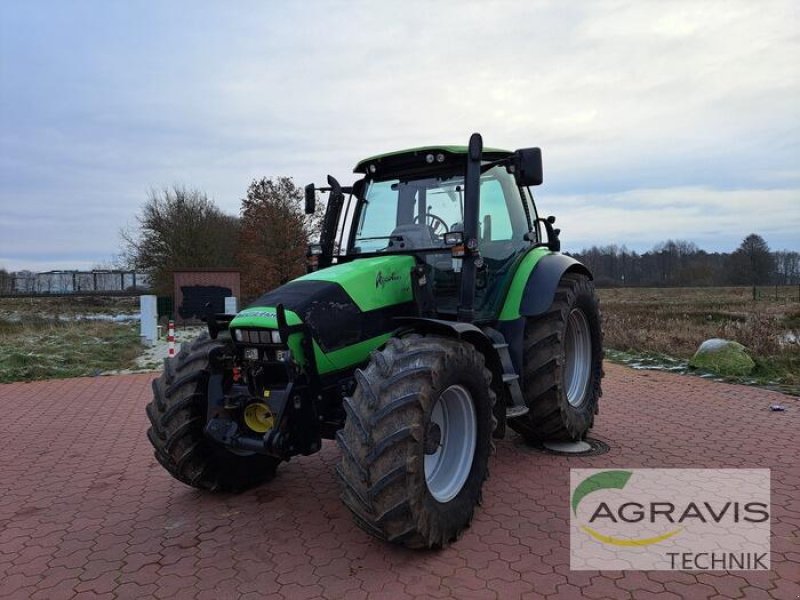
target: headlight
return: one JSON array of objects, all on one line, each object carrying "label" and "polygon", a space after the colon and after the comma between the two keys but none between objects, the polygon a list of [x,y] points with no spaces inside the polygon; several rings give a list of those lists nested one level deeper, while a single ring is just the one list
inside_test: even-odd
[{"label": "headlight", "polygon": [[251,360],[255,361],[259,360],[259,353],[257,348],[244,348],[244,358],[247,360]]}]

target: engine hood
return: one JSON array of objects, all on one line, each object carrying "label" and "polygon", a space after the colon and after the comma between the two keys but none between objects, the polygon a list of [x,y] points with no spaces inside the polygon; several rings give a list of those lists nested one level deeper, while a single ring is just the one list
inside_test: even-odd
[{"label": "engine hood", "polygon": [[288,325],[306,323],[310,327],[314,340],[323,352],[328,353],[386,334],[395,328],[393,317],[411,314],[413,297],[410,274],[415,262],[413,257],[406,255],[392,255],[360,259],[334,266],[303,276],[265,294],[240,313],[230,324],[231,328],[246,327],[277,328],[276,307],[281,303],[286,310]]},{"label": "engine hood", "polygon": [[410,280],[410,272],[415,263],[415,258],[407,255],[392,255],[361,259],[327,268],[301,277],[288,284],[303,282],[324,282],[338,284],[362,311],[368,311],[388,305],[411,301],[413,297]]}]

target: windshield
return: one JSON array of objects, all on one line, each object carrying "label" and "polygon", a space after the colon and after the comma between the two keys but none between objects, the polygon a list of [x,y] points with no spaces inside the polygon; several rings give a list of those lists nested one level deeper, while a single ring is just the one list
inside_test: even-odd
[{"label": "windshield", "polygon": [[[452,231],[463,231],[464,199],[464,173],[416,179],[394,179],[370,182],[367,188],[358,226],[353,241],[353,253],[443,248],[443,234]],[[501,240],[522,242],[525,234],[529,229],[529,223],[519,191],[513,176],[501,165],[489,169],[481,176],[479,238],[481,244]]]}]

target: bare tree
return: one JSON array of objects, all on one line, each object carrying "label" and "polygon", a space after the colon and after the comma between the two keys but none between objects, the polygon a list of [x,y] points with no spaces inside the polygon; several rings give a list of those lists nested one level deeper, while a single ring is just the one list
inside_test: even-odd
[{"label": "bare tree", "polygon": [[129,268],[145,272],[151,277],[153,288],[159,293],[169,293],[172,289],[172,271],[193,268],[229,268],[235,265],[235,253],[238,242],[238,218],[223,213],[202,191],[175,186],[158,191],[152,189],[138,219],[138,226],[134,232],[125,231],[121,232],[124,244],[123,255]]},{"label": "bare tree", "polygon": [[732,283],[747,284],[754,286],[772,283],[775,273],[775,259],[771,252],[767,243],[760,235],[750,234],[745,238],[737,249],[730,256],[728,260],[728,274]]},{"label": "bare tree", "polygon": [[777,284],[790,285],[800,283],[800,253],[787,250],[775,252],[774,254],[776,265]]}]

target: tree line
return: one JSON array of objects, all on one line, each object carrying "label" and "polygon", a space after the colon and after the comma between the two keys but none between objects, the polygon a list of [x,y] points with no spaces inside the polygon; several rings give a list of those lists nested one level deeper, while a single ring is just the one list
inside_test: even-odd
[{"label": "tree line", "polygon": [[766,241],[759,235],[754,233],[747,236],[732,253],[705,252],[692,242],[683,240],[670,240],[657,244],[651,250],[640,254],[621,245],[595,246],[572,254],[593,272],[597,284],[601,286],[645,286],[649,287],[672,286],[775,285],[791,285],[800,284],[800,253],[793,251],[771,251]]}]

